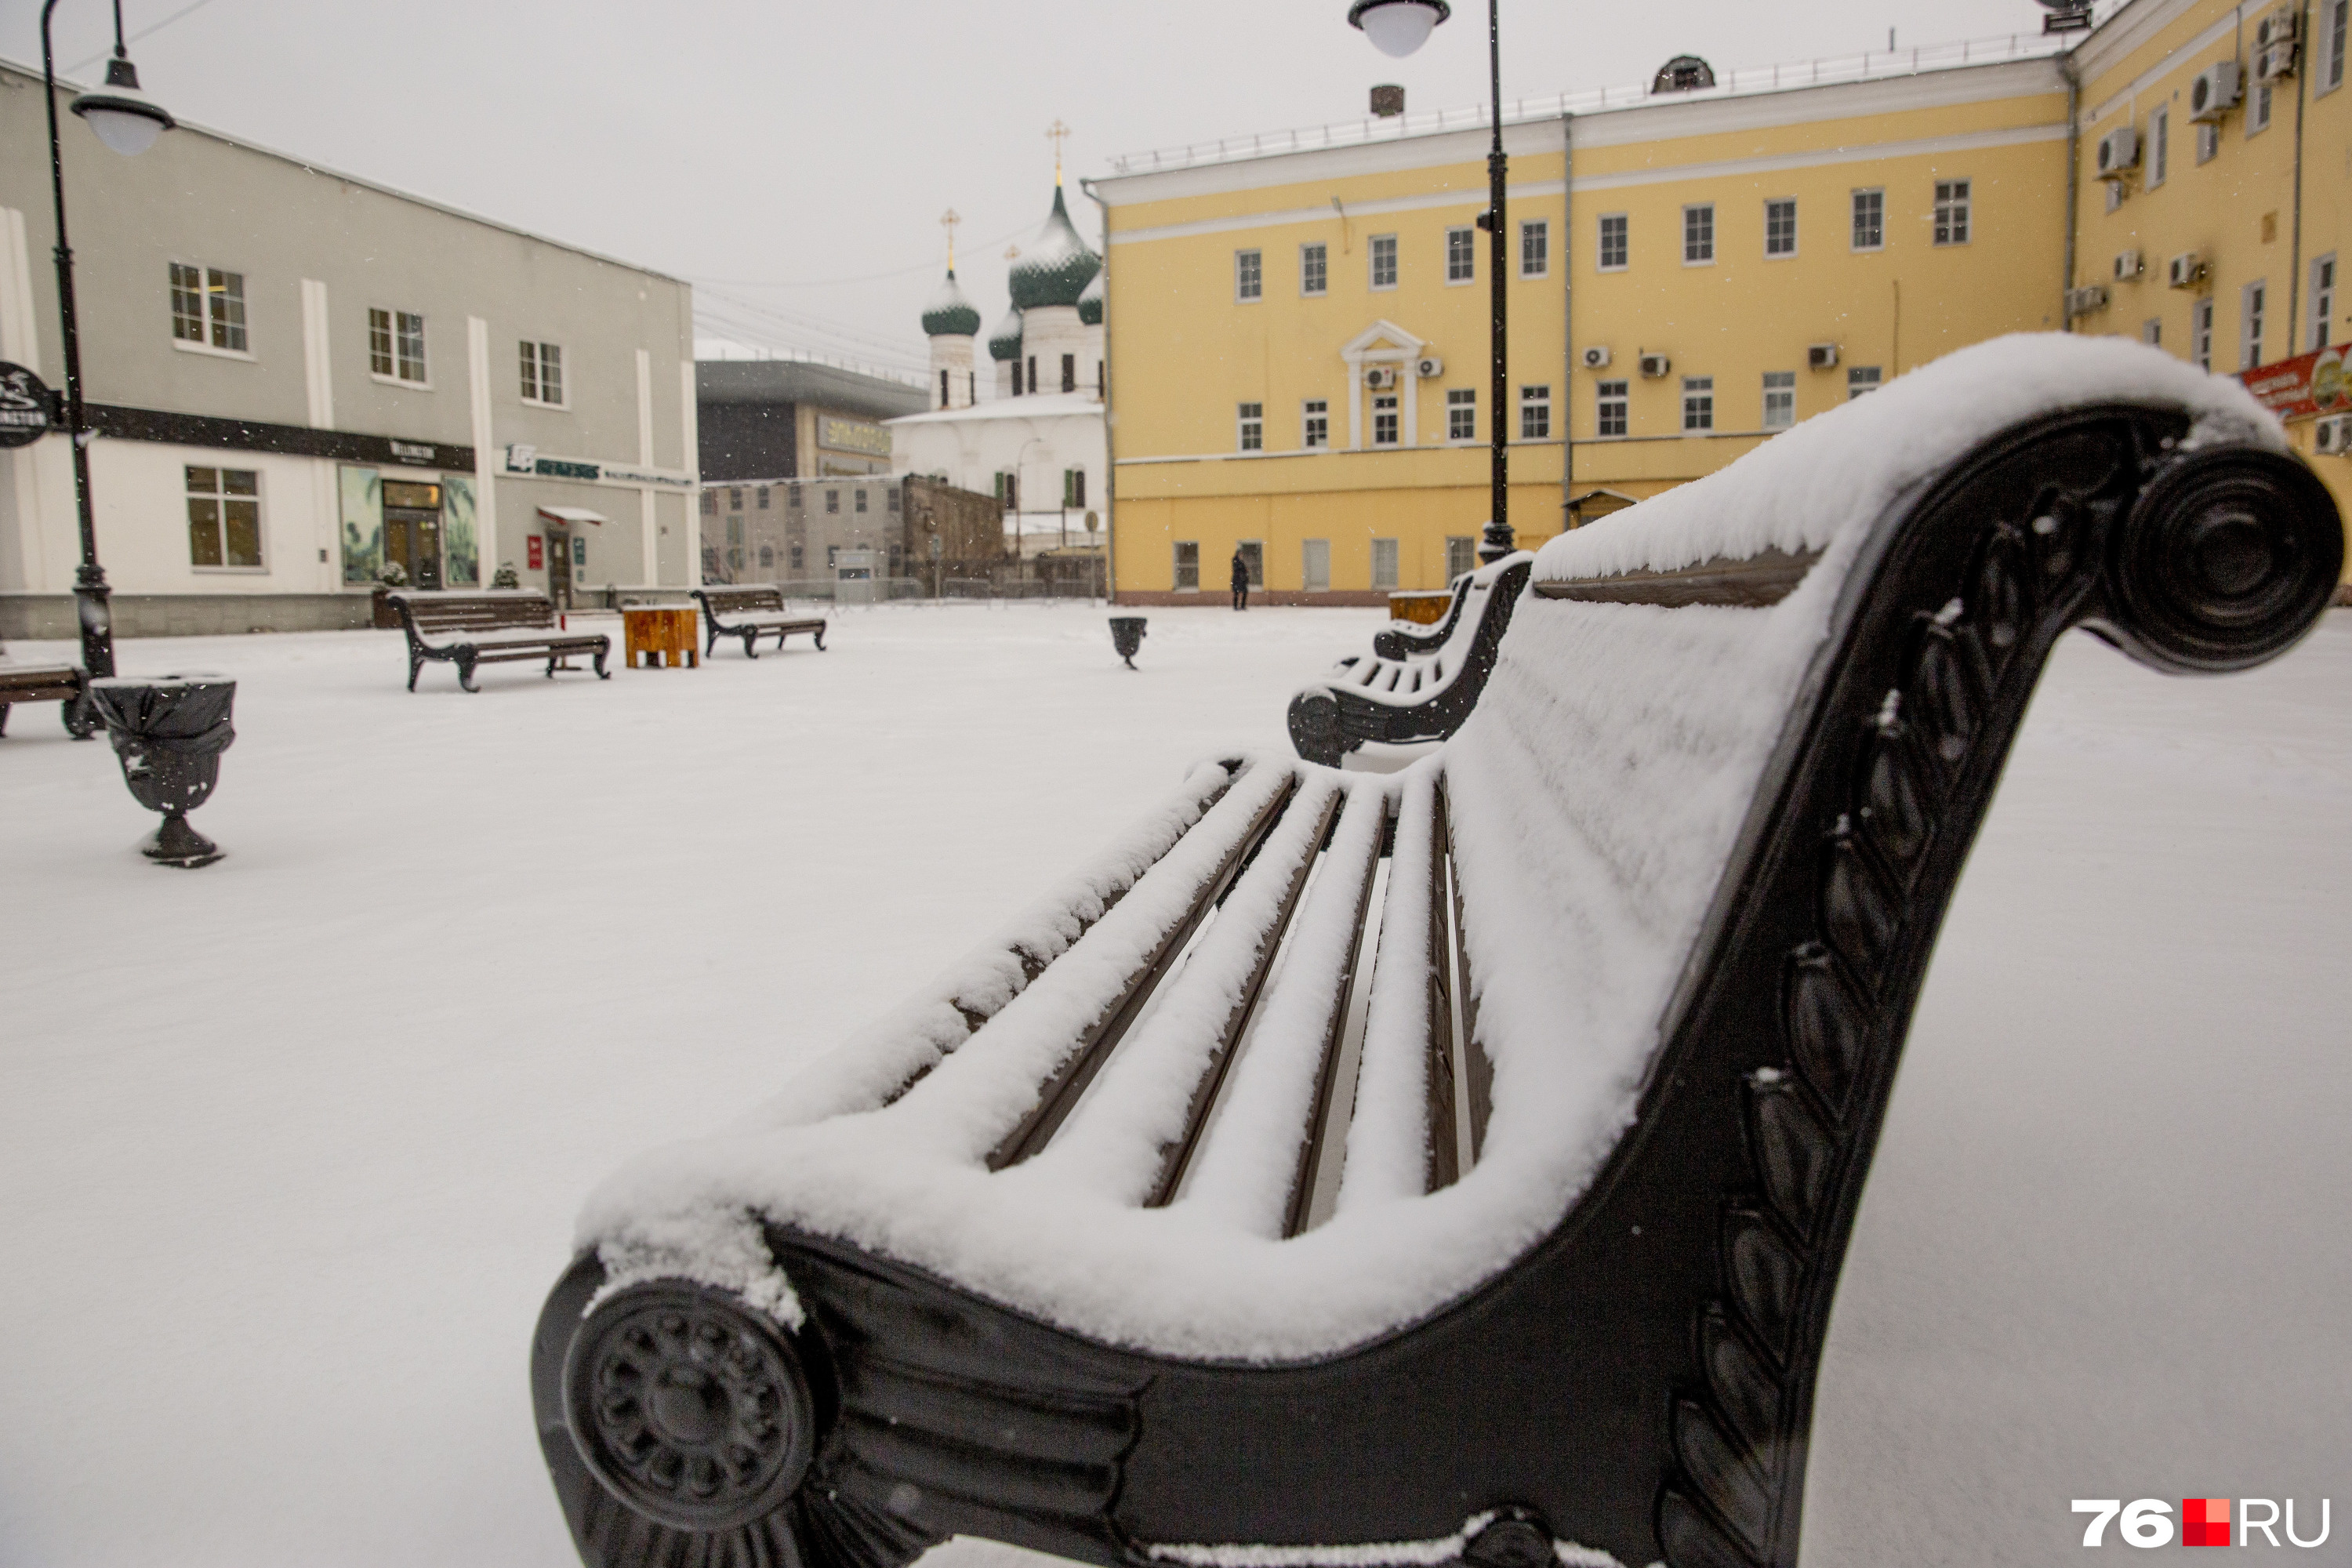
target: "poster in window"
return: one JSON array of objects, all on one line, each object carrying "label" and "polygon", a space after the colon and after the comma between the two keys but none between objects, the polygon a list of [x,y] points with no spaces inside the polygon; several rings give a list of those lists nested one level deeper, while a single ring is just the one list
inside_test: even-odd
[{"label": "poster in window", "polygon": [[341,515],[344,582],[350,584],[367,584],[375,583],[383,565],[383,530],[380,472],[373,468],[345,466],[340,468]]},{"label": "poster in window", "polygon": [[478,586],[480,579],[474,482],[470,476],[446,476],[443,480],[443,536],[446,579],[451,585]]}]

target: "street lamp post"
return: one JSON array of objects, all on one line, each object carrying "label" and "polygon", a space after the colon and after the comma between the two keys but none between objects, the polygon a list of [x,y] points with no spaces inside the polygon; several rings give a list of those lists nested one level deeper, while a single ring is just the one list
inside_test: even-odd
[{"label": "street lamp post", "polygon": [[[1488,0],[1492,141],[1488,161],[1491,205],[1477,223],[1490,235],[1491,379],[1489,416],[1491,440],[1490,514],[1477,554],[1489,563],[1513,552],[1516,538],[1507,520],[1507,247],[1505,212],[1507,158],[1503,148],[1499,75],[1499,0]],[[1448,0],[1352,0],[1348,18],[1384,53],[1398,58],[1418,50],[1433,28],[1451,16]]]},{"label": "street lamp post", "polygon": [[[85,669],[94,679],[115,674],[108,585],[97,556],[88,451],[91,433],[86,428],[71,252],[68,234],[50,18],[60,0],[46,0],[41,15],[41,37],[57,243],[55,250],[61,320],[66,407],[65,427],[71,442],[81,553],[75,588]],[[123,41],[120,0],[114,6],[116,43],[104,88],[79,95],[69,106],[110,149],[124,155],[138,155],[175,121],[142,90]]]}]

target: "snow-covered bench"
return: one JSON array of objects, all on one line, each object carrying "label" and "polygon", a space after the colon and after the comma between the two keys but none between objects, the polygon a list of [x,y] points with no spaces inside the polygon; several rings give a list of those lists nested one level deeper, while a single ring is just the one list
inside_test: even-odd
[{"label": "snow-covered bench", "polygon": [[1305,760],[1334,766],[1368,742],[1401,744],[1445,739],[1468,717],[1492,668],[1534,556],[1516,552],[1457,579],[1454,602],[1434,636],[1386,629],[1375,634],[1373,653],[1344,658],[1328,676],[1299,689],[1289,704],[1286,720],[1296,752]]},{"label": "snow-covered bench", "polygon": [[828,622],[823,617],[793,616],[787,612],[780,586],[772,584],[723,586],[709,585],[693,590],[693,597],[701,603],[708,637],[706,656],[713,651],[720,636],[740,637],[748,658],[757,658],[756,643],[761,637],[773,635],[780,650],[787,636],[801,633],[813,634],[816,647],[822,652]]},{"label": "snow-covered bench", "polygon": [[60,700],[63,723],[68,733],[77,740],[89,738],[98,726],[84,700],[88,683],[85,672],[76,666],[19,664],[0,651],[0,733],[4,735],[11,706],[38,700]]},{"label": "snow-covered bench", "polygon": [[2345,542],[2332,503],[2243,389],[2118,340],[2010,339],[1960,353],[1782,436],[1727,469],[1547,544],[1475,711],[1437,752],[1388,776],[1245,755],[1202,765],[1110,850],[761,1110],[625,1167],[593,1196],[534,1340],[532,1384],[544,1454],[585,1563],[891,1568],[954,1532],[1101,1563],[1218,1568],[1794,1564],[1814,1378],[1841,1263],[1935,935],[2046,654],[2079,624],[2160,670],[2223,672],[2276,656],[2314,625],[2336,582]]},{"label": "snow-covered bench", "polygon": [[592,656],[598,678],[608,679],[609,636],[559,629],[556,610],[550,596],[535,590],[496,590],[479,592],[394,591],[386,598],[399,612],[408,649],[408,689],[414,693],[420,670],[430,659],[454,662],[463,689],[475,692],[474,669],[482,663],[544,660],[551,679],[563,659],[575,653]]}]

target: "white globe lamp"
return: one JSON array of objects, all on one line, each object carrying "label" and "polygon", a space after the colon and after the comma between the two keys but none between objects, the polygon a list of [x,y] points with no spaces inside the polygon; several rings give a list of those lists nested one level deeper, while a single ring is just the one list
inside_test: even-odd
[{"label": "white globe lamp", "polygon": [[1403,58],[1415,52],[1425,41],[1435,26],[1448,18],[1451,7],[1443,0],[1353,0],[1349,12],[1349,23],[1363,31],[1380,51],[1392,58]]},{"label": "white globe lamp", "polygon": [[109,62],[106,87],[78,96],[70,105],[72,112],[83,118],[104,145],[119,154],[136,155],[150,148],[163,131],[174,128],[173,117],[140,89],[135,68],[130,59],[119,57]]}]

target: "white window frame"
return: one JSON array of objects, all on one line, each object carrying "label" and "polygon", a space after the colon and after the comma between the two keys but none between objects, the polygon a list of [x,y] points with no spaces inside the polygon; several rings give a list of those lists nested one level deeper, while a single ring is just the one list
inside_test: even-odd
[{"label": "white window frame", "polygon": [[[381,384],[411,390],[433,390],[425,317],[421,313],[383,307],[368,307],[370,372],[372,379]],[[418,374],[413,377],[404,374],[410,363],[407,353],[410,340],[409,326],[415,323],[415,366]],[[391,374],[378,370],[377,337],[382,331],[386,350],[380,361],[394,365]]]},{"label": "white window frame", "polygon": [[[1179,540],[1171,542],[1171,590],[1177,592],[1200,592],[1200,545],[1198,541]],[[1192,553],[1189,568],[1193,581],[1187,584],[1183,580],[1188,564],[1184,557],[1188,548]]]},{"label": "white window frame", "polygon": [[[1598,215],[1596,232],[1596,270],[1600,272],[1622,272],[1630,269],[1630,214],[1621,212]],[[1618,243],[1619,258],[1614,263],[1609,260],[1609,242],[1613,224]]]},{"label": "white window frame", "polygon": [[1476,282],[1477,231],[1474,226],[1449,226],[1445,231],[1445,282],[1450,288]]},{"label": "white window frame", "polygon": [[1519,226],[1519,255],[1518,276],[1524,280],[1549,277],[1549,223],[1547,219],[1522,220]]},{"label": "white window frame", "polygon": [[[1519,390],[1519,406],[1520,416],[1518,438],[1522,441],[1539,441],[1551,439],[1551,388],[1549,384],[1523,384]],[[1539,422],[1539,427],[1531,429],[1530,422]]]},{"label": "white window frame", "polygon": [[1328,449],[1330,446],[1328,399],[1303,399],[1301,405],[1301,448],[1310,450]]},{"label": "white window frame", "polygon": [[[1402,415],[1400,395],[1395,393],[1377,393],[1371,398],[1372,430],[1371,444],[1374,447],[1402,447]],[[1381,418],[1384,412],[1389,417],[1389,432],[1387,439],[1381,439]]]},{"label": "white window frame", "polygon": [[[223,563],[215,566],[195,563],[193,537],[194,516],[186,517],[190,570],[195,574],[247,576],[268,575],[270,570],[264,495],[263,469],[233,468],[229,464],[182,464],[183,514],[189,510],[184,503],[205,498],[217,503],[216,523]],[[227,563],[228,532],[227,508],[232,500],[251,500],[255,515],[255,539],[258,560],[254,565],[236,565]],[[254,487],[251,496],[233,495],[226,488],[225,476],[231,471],[251,475]],[[202,493],[193,489],[186,470],[200,468],[215,475],[215,489]]]},{"label": "white window frame", "polygon": [[2147,345],[2160,348],[2162,344],[2162,319],[2151,317],[2144,321],[2141,328],[2141,341]]},{"label": "white window frame", "polygon": [[[1598,381],[1595,385],[1595,439],[1619,439],[1630,436],[1630,379]],[[1621,428],[1612,432],[1605,429],[1612,411]]]},{"label": "white window frame", "polygon": [[[1884,187],[1856,187],[1850,192],[1850,248],[1856,253],[1877,253],[1885,250],[1886,231],[1885,192]],[[1865,244],[1863,217],[1866,200],[1874,216],[1871,239]]]},{"label": "white window frame", "polygon": [[2148,145],[2146,155],[2147,176],[2144,188],[2150,191],[2160,188],[2168,179],[2168,152],[2169,106],[2162,105],[2151,110],[2148,120],[2147,138]]},{"label": "white window frame", "polygon": [[1873,365],[1854,365],[1847,368],[1847,400],[1851,402],[1879,390],[1884,384],[1883,367]]},{"label": "white window frame", "polygon": [[[1392,291],[1398,288],[1401,276],[1401,265],[1397,234],[1390,234],[1369,236],[1367,256],[1369,288],[1373,291]],[[1388,279],[1385,283],[1381,280],[1382,257],[1387,262]]]},{"label": "white window frame", "polygon": [[2191,327],[2192,361],[2202,370],[2210,373],[2215,303],[2210,295],[2194,301],[2192,306]]},{"label": "white window frame", "polygon": [[[171,342],[174,350],[251,362],[256,358],[250,349],[249,315],[245,291],[245,274],[201,262],[171,258],[166,266],[173,327]],[[191,275],[196,309],[193,316],[180,309],[180,298],[188,291],[179,276],[184,270]],[[193,340],[181,335],[183,320],[194,321],[199,335]],[[215,342],[215,338],[231,337],[240,341],[231,343]],[[220,279],[216,301],[215,279]]]},{"label": "white window frame", "polygon": [[2313,73],[2314,97],[2324,96],[2343,86],[2347,53],[2352,53],[2352,0],[2320,0],[2314,20],[2317,55]]},{"label": "white window frame", "polygon": [[2239,353],[2241,372],[2256,368],[2262,363],[2263,343],[2267,326],[2268,299],[2266,279],[2258,279],[2242,285],[2241,292],[2241,329]]},{"label": "white window frame", "polygon": [[1714,416],[1714,377],[1710,376],[1684,376],[1681,381],[1682,432],[1686,435],[1712,433],[1716,427]]},{"label": "white window frame", "polygon": [[2219,126],[2211,121],[2198,121],[2196,125],[2194,161],[2199,166],[2210,162],[2219,153]]},{"label": "white window frame", "polygon": [[1262,402],[1242,402],[1236,404],[1236,451],[1248,452],[1264,450],[1264,405]]},{"label": "white window frame", "polygon": [[[1301,592],[1328,592],[1330,585],[1330,551],[1328,539],[1302,539],[1301,545]],[[1318,554],[1320,570],[1317,570]]]},{"label": "white window frame", "polygon": [[1714,266],[1716,261],[1716,205],[1712,202],[1685,204],[1682,208],[1682,236],[1683,265],[1686,267]]},{"label": "white window frame", "polygon": [[2316,352],[2328,346],[2336,300],[2339,296],[2341,279],[2336,252],[2330,252],[2312,259],[2309,269],[2310,314],[2306,333],[2306,352]]},{"label": "white window frame", "polygon": [[1318,242],[1302,242],[1298,248],[1300,295],[1305,298],[1320,298],[1328,295],[1329,279],[1328,243]]},{"label": "white window frame", "polygon": [[1762,428],[1768,431],[1777,431],[1792,427],[1795,422],[1796,374],[1792,371],[1762,372],[1761,391]]},{"label": "white window frame", "polygon": [[[1448,388],[1446,394],[1447,438],[1449,443],[1474,443],[1477,441],[1477,394],[1475,388]],[[1466,432],[1458,427],[1465,422],[1464,416],[1466,413]]]},{"label": "white window frame", "polygon": [[1234,299],[1237,303],[1249,303],[1262,301],[1264,295],[1263,252],[1258,247],[1237,248],[1234,253]]},{"label": "white window frame", "polygon": [[1370,540],[1370,585],[1373,591],[1395,591],[1401,584],[1401,547],[1399,539],[1393,537],[1377,538]]},{"label": "white window frame", "polygon": [[[1764,256],[1769,260],[1790,259],[1799,254],[1798,197],[1793,196],[1766,198],[1764,205]],[[1788,223],[1787,246],[1785,249],[1774,250],[1774,208],[1787,207]]]},{"label": "white window frame", "polygon": [[1939,247],[1954,247],[1969,245],[1972,229],[1972,178],[1959,177],[1933,182],[1932,244]]},{"label": "white window frame", "polygon": [[2244,134],[2249,140],[2267,130],[2274,118],[2274,82],[2254,82],[2249,89],[2245,101],[2244,122]]},{"label": "white window frame", "polygon": [[1478,541],[1475,535],[1447,535],[1444,540],[1446,576],[1445,581],[1450,584],[1465,574],[1477,569],[1476,548]]},{"label": "white window frame", "polygon": [[[569,409],[569,378],[564,373],[562,344],[519,339],[519,349],[532,355],[532,381],[524,384],[520,399],[527,405],[555,409]],[[544,395],[548,371],[551,364],[559,396],[551,400]],[[519,374],[523,353],[519,351],[518,363]]]}]

